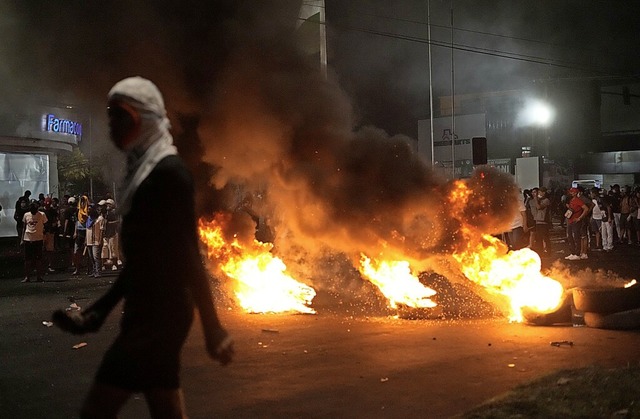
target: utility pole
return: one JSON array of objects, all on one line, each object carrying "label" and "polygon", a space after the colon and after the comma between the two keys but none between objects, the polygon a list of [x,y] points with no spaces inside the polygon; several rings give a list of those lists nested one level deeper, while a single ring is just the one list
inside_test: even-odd
[{"label": "utility pole", "polygon": [[453,0],[451,0],[450,7],[451,33],[451,37],[450,41],[451,47],[451,138],[452,136],[451,145],[452,171],[452,179],[456,179],[455,164],[455,102],[454,61],[454,50],[453,46],[454,34],[454,23],[453,4]]},{"label": "utility pole", "polygon": [[326,34],[326,25],[325,0],[305,0],[301,6],[299,12],[296,27],[298,29],[303,25],[317,25],[318,31],[317,45],[315,45],[316,40],[313,40],[313,46],[309,45],[309,51],[313,50],[313,52],[319,54],[320,68],[321,72],[326,80],[327,74],[327,57]]},{"label": "utility pole", "polygon": [[432,169],[435,165],[434,146],[434,123],[433,119],[434,115],[433,108],[433,96],[432,73],[432,60],[431,37],[431,27],[430,4],[430,0],[427,0],[427,12],[428,34],[428,41],[429,75],[429,95],[430,117],[430,134],[431,156],[431,165]]}]

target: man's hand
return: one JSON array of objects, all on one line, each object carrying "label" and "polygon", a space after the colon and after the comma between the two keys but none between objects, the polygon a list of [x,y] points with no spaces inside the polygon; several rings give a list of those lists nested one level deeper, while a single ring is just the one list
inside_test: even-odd
[{"label": "man's hand", "polygon": [[205,336],[207,352],[211,358],[219,361],[224,366],[231,362],[235,353],[234,348],[234,342],[224,329],[219,329],[214,334]]},{"label": "man's hand", "polygon": [[57,310],[52,314],[52,322],[62,330],[74,334],[83,334],[98,331],[105,319],[105,316],[102,316],[97,312],[93,310],[89,310],[85,312]]}]

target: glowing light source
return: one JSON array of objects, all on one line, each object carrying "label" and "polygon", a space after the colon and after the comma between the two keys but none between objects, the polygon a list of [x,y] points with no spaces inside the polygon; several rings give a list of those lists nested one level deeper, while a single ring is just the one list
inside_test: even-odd
[{"label": "glowing light source", "polygon": [[530,126],[534,125],[546,127],[552,123],[555,115],[552,107],[545,102],[538,100],[530,100],[518,116],[518,124],[522,126]]},{"label": "glowing light source", "polygon": [[533,121],[539,125],[548,125],[552,117],[552,113],[550,108],[546,105],[542,103],[536,103],[531,110]]}]

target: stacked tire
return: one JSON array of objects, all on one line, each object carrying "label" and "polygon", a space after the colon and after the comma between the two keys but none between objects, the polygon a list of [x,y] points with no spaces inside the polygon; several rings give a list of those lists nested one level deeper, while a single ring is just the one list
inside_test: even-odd
[{"label": "stacked tire", "polygon": [[636,284],[627,288],[620,287],[598,288],[594,288],[578,287],[573,289],[573,301],[576,309],[584,312],[584,323],[589,327],[604,329],[625,330],[640,329],[640,285]]},{"label": "stacked tire", "polygon": [[526,307],[522,309],[523,316],[528,325],[543,326],[551,326],[555,324],[570,324],[572,320],[572,313],[573,297],[572,292],[566,291],[562,302],[558,308],[551,312],[541,313]]}]

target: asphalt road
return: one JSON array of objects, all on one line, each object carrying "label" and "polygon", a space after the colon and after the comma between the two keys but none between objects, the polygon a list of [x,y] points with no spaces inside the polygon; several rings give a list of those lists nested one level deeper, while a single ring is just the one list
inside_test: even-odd
[{"label": "asphalt road", "polygon": [[[236,341],[237,357],[231,365],[223,368],[207,358],[199,325],[196,321],[183,351],[182,380],[190,418],[343,418],[452,417],[531,379],[559,370],[595,365],[616,367],[640,363],[640,332],[603,330],[568,326],[539,327],[509,323],[503,319],[443,320],[404,320],[382,313],[370,313],[360,307],[339,304],[333,297],[318,295],[315,315],[251,315],[219,305],[222,320]],[[117,333],[120,310],[115,309],[99,333],[80,337],[67,334],[43,324],[55,309],[68,307],[70,295],[83,308],[107,290],[114,276],[99,279],[71,277],[67,272],[47,276],[46,283],[20,284],[20,278],[0,280],[0,413],[5,418],[75,418],[102,355]],[[141,397],[134,397],[125,405],[121,418],[148,418],[145,402]],[[618,260],[616,255],[608,254],[591,258],[589,264],[616,262],[631,271],[638,265],[631,256]],[[573,341],[572,345],[551,346],[550,341]],[[83,348],[73,349],[78,343],[87,343]],[[585,261],[573,262],[572,270]],[[630,255],[640,251],[629,246]]]}]

